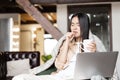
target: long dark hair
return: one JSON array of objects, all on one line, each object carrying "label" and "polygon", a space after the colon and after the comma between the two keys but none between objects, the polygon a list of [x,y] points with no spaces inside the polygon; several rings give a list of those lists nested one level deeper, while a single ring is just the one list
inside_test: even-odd
[{"label": "long dark hair", "polygon": [[[89,37],[89,35],[90,23],[88,15],[84,13],[76,13],[72,15],[70,20],[70,24],[71,26],[71,22],[73,18],[77,16],[79,20],[80,26],[80,31],[81,29],[80,33],[82,38],[82,40],[90,38]],[[71,32],[70,28],[69,26],[69,29]]]}]

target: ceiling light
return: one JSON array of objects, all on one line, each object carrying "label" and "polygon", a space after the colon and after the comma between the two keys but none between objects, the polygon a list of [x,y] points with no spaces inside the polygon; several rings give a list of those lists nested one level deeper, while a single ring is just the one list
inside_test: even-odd
[{"label": "ceiling light", "polygon": [[47,15],[48,19],[52,21],[53,20],[51,16],[48,14]]}]

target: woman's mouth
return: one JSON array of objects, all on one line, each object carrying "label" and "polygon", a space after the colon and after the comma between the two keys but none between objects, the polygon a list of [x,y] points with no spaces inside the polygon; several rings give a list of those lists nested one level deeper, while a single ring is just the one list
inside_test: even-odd
[{"label": "woman's mouth", "polygon": [[78,33],[76,32],[78,31],[73,31],[74,34]]}]

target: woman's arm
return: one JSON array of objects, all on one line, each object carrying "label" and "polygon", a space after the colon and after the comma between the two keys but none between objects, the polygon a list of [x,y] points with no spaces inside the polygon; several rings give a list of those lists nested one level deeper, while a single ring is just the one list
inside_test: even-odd
[{"label": "woman's arm", "polygon": [[64,41],[62,47],[61,45],[59,53],[55,61],[55,65],[58,70],[59,70],[63,69],[64,66],[67,60],[67,59],[68,45],[69,43],[66,41]]},{"label": "woman's arm", "polygon": [[63,43],[63,44],[59,50],[60,50],[55,62],[55,65],[58,70],[59,70],[63,69],[66,62],[67,61],[68,51],[70,41],[73,39],[74,35],[74,33],[72,32],[68,32],[66,35],[66,39]]}]

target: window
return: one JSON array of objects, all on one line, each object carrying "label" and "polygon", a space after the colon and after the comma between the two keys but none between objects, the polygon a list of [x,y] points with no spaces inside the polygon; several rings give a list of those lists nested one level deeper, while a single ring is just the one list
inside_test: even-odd
[{"label": "window", "polygon": [[112,38],[111,33],[112,35],[111,31],[112,33],[111,26],[111,5],[109,4],[105,4],[103,5],[69,5],[68,8],[68,17],[71,13],[72,14],[76,12],[80,12],[84,13],[89,14],[90,19],[91,23],[91,29],[92,33],[93,33],[99,37],[101,39],[105,46],[107,50],[108,51],[112,51]]}]

